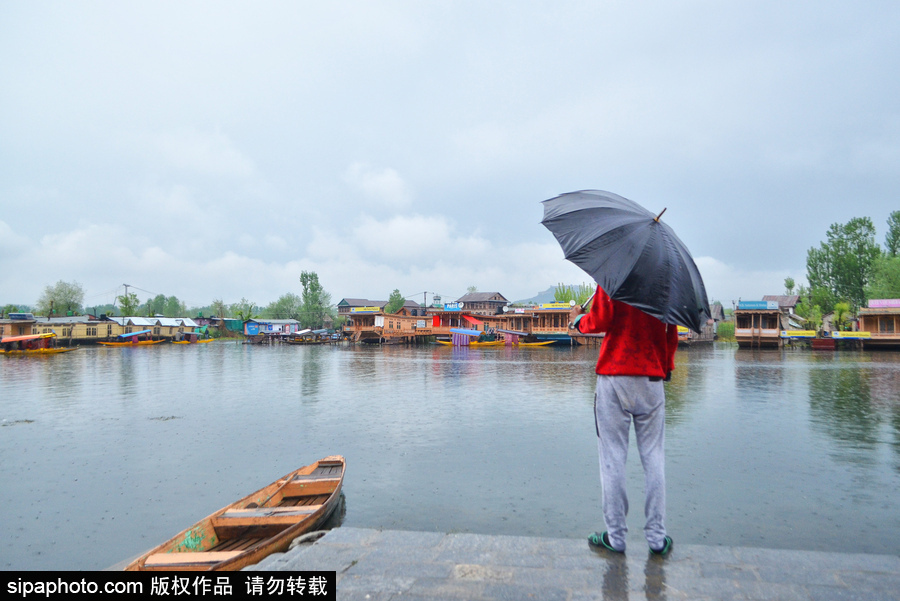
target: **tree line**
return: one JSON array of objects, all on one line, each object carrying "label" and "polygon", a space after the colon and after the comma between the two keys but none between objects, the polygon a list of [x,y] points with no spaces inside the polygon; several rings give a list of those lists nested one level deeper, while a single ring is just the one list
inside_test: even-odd
[{"label": "tree line", "polygon": [[[849,326],[849,317],[867,304],[870,299],[900,298],[900,211],[893,211],[888,218],[884,247],[878,244],[874,224],[869,217],[854,218],[843,224],[833,223],[826,233],[826,238],[819,246],[808,249],[806,264],[808,285],[800,285],[796,292],[800,298],[795,310],[798,315],[806,319],[813,329],[821,326],[823,313],[834,312],[834,322],[839,326]],[[794,278],[786,278],[785,283],[786,294],[795,294]]]},{"label": "tree line", "polygon": [[323,288],[316,273],[303,271],[300,277],[300,294],[287,293],[265,306],[259,306],[254,302],[243,298],[235,303],[227,304],[221,299],[214,299],[210,306],[189,308],[175,296],[159,294],[142,302],[136,293],[127,291],[116,297],[114,304],[99,305],[88,307],[84,306],[85,291],[81,283],[60,281],[55,284],[46,286],[34,307],[9,304],[0,309],[3,316],[16,312],[32,312],[45,316],[79,315],[89,313],[98,316],[105,314],[109,316],[161,316],[165,317],[208,316],[239,319],[243,321],[255,318],[282,319],[296,319],[303,328],[321,329],[329,319],[338,326],[343,319],[337,316],[336,306],[332,305],[331,295]]}]

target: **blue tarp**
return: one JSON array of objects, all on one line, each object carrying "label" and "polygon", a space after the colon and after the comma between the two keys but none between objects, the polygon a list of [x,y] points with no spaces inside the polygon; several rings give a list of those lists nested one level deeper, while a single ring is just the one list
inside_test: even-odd
[{"label": "blue tarp", "polygon": [[136,336],[143,334],[149,333],[152,331],[149,329],[145,330],[143,330],[136,332],[128,333],[119,335],[118,338],[126,338]]},{"label": "blue tarp", "polygon": [[451,328],[449,332],[454,333],[461,334],[469,336],[476,336],[474,337],[480,336],[483,332],[476,330],[471,329]]}]

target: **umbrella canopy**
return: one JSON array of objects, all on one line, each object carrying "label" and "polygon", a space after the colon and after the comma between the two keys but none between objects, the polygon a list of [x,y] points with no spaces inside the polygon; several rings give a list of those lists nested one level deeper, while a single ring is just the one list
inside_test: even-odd
[{"label": "umbrella canopy", "polygon": [[594,189],[563,194],[543,202],[544,212],[542,223],[553,233],[563,250],[565,257],[588,273],[611,298],[627,303],[667,323],[682,325],[699,333],[701,327],[711,316],[704,284],[690,253],[671,228],[655,215],[634,202],[612,193]]}]

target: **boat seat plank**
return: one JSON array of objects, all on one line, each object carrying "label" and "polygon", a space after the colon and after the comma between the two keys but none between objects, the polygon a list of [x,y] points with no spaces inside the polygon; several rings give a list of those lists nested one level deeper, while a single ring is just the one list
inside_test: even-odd
[{"label": "boat seat plank", "polygon": [[212,519],[212,524],[218,533],[220,529],[226,528],[229,530],[222,530],[220,536],[226,532],[233,532],[233,528],[240,527],[285,527],[305,521],[321,509],[323,505],[313,506],[273,507],[229,510]]},{"label": "boat seat plank", "polygon": [[328,499],[329,495],[324,494],[322,495],[300,496],[290,496],[282,498],[278,506],[308,506],[324,504]]},{"label": "boat seat plank", "polygon": [[290,480],[293,482],[307,482],[330,481],[340,480],[339,475],[316,473],[312,474],[304,475],[296,475]]},{"label": "boat seat plank", "polygon": [[304,516],[313,513],[322,507],[322,505],[310,505],[306,506],[268,507],[263,507],[239,509],[230,509],[218,516],[220,518],[236,518],[259,517],[263,518],[270,517],[278,517],[294,515],[299,515]]},{"label": "boat seat plank", "polygon": [[243,551],[226,551],[222,552],[188,552],[158,553],[148,556],[145,563],[147,567],[162,566],[185,565],[210,564],[217,563],[240,555]]}]

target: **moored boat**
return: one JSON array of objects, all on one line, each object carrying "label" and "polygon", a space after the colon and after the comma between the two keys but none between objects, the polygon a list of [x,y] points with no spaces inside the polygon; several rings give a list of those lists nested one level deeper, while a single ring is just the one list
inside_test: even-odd
[{"label": "moored boat", "polygon": [[171,341],[174,344],[199,344],[212,342],[214,338],[201,338],[201,334],[196,332],[185,332],[180,335],[180,339]]},{"label": "moored boat", "polygon": [[121,347],[143,345],[152,345],[164,342],[164,339],[160,339],[154,340],[148,337],[152,330],[147,329],[136,332],[122,334],[118,336],[112,341],[98,341],[99,345]]},{"label": "moored boat", "polygon": [[59,347],[57,338],[55,333],[44,333],[40,334],[7,337],[0,339],[0,354],[8,356],[43,355],[48,355],[62,353],[75,350],[79,347]]},{"label": "moored boat", "polygon": [[217,511],[131,562],[125,569],[129,571],[199,570],[238,570],[258,562],[272,553],[285,551],[296,537],[313,530],[328,519],[339,503],[346,462],[342,456],[330,456],[292,472],[240,500]]},{"label": "moored boat", "polygon": [[[505,345],[503,340],[480,341],[474,340],[469,342],[466,346],[479,347],[484,347],[501,346]],[[439,344],[448,346],[452,346],[455,344],[451,341],[439,339],[435,341]]]}]

